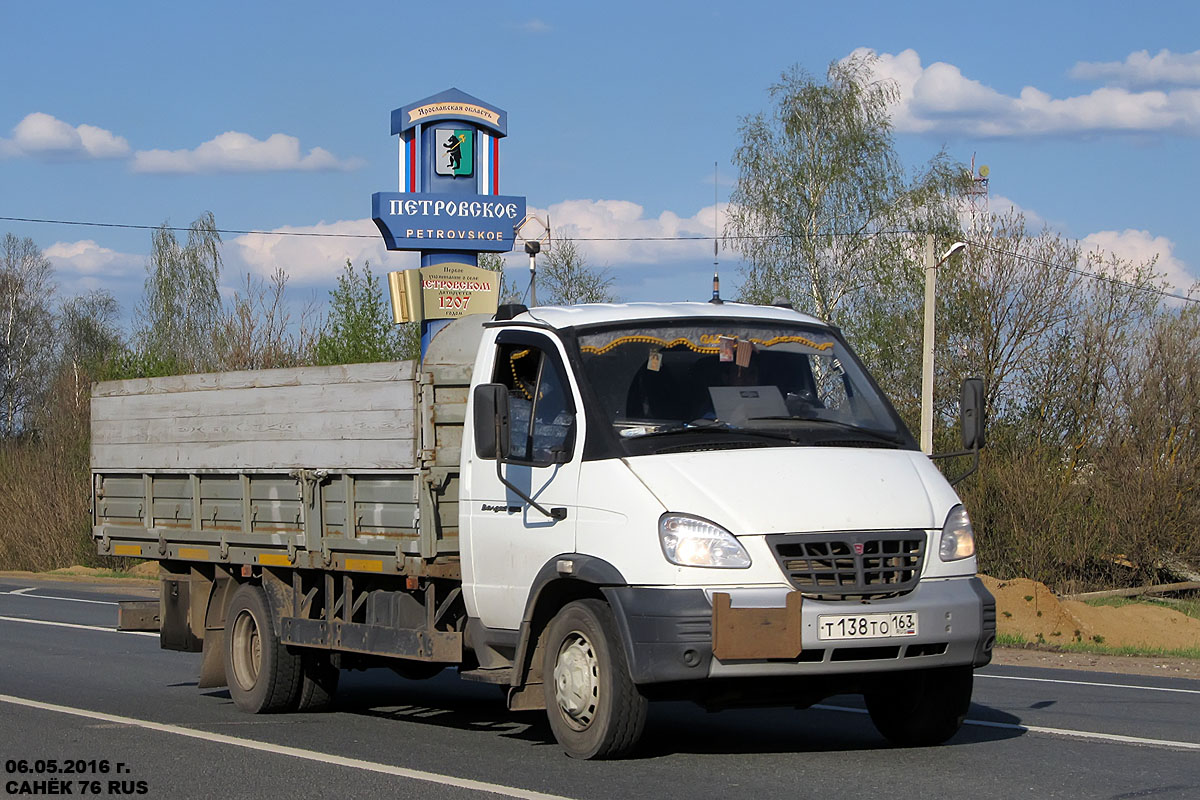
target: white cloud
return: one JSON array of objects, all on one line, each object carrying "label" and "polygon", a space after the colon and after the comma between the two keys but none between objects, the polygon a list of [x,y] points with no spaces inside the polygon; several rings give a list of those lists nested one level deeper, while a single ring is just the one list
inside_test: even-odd
[{"label": "white cloud", "polygon": [[1190,273],[1183,262],[1173,255],[1174,242],[1164,236],[1156,236],[1145,230],[1127,229],[1123,231],[1101,231],[1087,235],[1080,242],[1085,253],[1099,249],[1136,265],[1147,262],[1157,257],[1155,268],[1166,280],[1175,292],[1187,292],[1200,278]]},{"label": "white cloud", "polygon": [[537,35],[550,33],[553,29],[549,24],[539,18],[533,18],[516,25],[517,29],[525,33]]},{"label": "white cloud", "polygon": [[[727,204],[702,208],[689,218],[666,210],[656,217],[646,217],[644,206],[625,200],[602,200],[580,199],[553,204],[546,210],[530,210],[544,219],[548,213],[552,229],[552,238],[570,238],[576,240],[590,262],[596,265],[608,265],[618,270],[628,265],[648,264],[685,259],[699,260],[711,257],[713,232],[724,228]],[[699,239],[679,240],[673,237],[704,237]]]},{"label": "white cloud", "polygon": [[21,155],[48,160],[124,158],[130,150],[127,140],[105,129],[86,124],[74,126],[44,112],[35,112],[28,115],[14,127],[11,139],[0,140],[0,157]]},{"label": "white cloud", "polygon": [[1010,213],[1023,215],[1027,229],[1035,232],[1047,227],[1060,227],[1052,225],[1039,213],[1021,205],[1015,201],[1003,195],[993,193],[988,196],[988,211],[993,214],[1006,215]]},{"label": "white cloud", "polygon": [[[1106,255],[1110,254],[1134,265],[1140,265],[1156,259],[1155,269],[1168,283],[1172,292],[1186,292],[1200,279],[1200,275],[1192,274],[1185,263],[1174,255],[1174,242],[1165,236],[1157,236],[1146,230],[1127,229],[1123,231],[1101,231],[1085,235],[1079,242],[1081,252],[1080,267],[1087,270],[1087,254],[1100,250]],[[1005,196],[994,194],[989,197],[989,211],[993,214],[1005,215],[1016,212],[1024,217],[1027,231],[1035,234],[1042,229],[1063,230],[1066,224],[1050,222],[1036,211],[1023,206]],[[969,226],[969,219],[963,216],[962,223]]]},{"label": "white cloud", "polygon": [[1132,53],[1122,62],[1078,62],[1069,73],[1072,77],[1087,80],[1098,80],[1117,85],[1132,88],[1151,88],[1171,86],[1200,86],[1200,50],[1190,53],[1175,53],[1164,49],[1153,57],[1145,50]]},{"label": "white cloud", "polygon": [[[1176,89],[1164,91],[1134,91],[1118,86],[1104,86],[1084,95],[1057,99],[1031,85],[1023,88],[1017,96],[1009,96],[963,75],[957,67],[940,61],[924,67],[917,52],[909,49],[897,54],[879,54],[875,66],[875,76],[896,81],[901,96],[892,109],[892,121],[898,132],[953,134],[987,137],[1027,137],[1087,133],[1136,132],[1166,132],[1184,135],[1200,135],[1200,89]],[[859,47],[850,57],[867,55],[873,51]]]},{"label": "white cloud", "polygon": [[[581,199],[552,204],[548,209],[529,207],[529,212],[544,220],[549,216],[553,239],[574,238],[592,266],[610,268],[619,284],[640,283],[661,264],[664,273],[678,273],[682,262],[703,265],[702,271],[711,269],[714,210],[711,205],[686,218],[669,211],[647,218],[643,207],[630,201]],[[278,266],[283,268],[295,286],[331,286],[348,258],[357,266],[369,260],[376,275],[419,266],[418,253],[388,251],[376,226],[369,218],[299,226],[283,226],[268,232],[280,234],[322,234],[317,236],[243,234],[225,243],[226,279],[237,283],[233,276],[247,271],[262,277],[271,274]],[[514,253],[504,255],[512,277],[522,282],[528,262],[519,245]],[[732,278],[737,256],[722,246],[721,258]],[[726,204],[719,205],[717,225],[724,228]],[[700,236],[698,240],[671,240],[680,236]]]},{"label": "white cloud", "polygon": [[133,169],[138,172],[163,173],[228,172],[350,170],[360,167],[364,163],[359,159],[340,160],[324,148],[314,147],[303,156],[298,138],[280,133],[273,134],[265,140],[259,140],[248,134],[230,130],[190,150],[156,150],[138,151],[134,156]]},{"label": "white cloud", "polygon": [[303,226],[284,226],[274,229],[271,233],[288,234],[322,234],[317,236],[251,234],[238,236],[225,245],[227,278],[237,272],[249,272],[261,276],[271,275],[277,267],[283,268],[294,285],[323,286],[332,284],[349,258],[359,268],[368,259],[376,276],[389,271],[419,266],[417,253],[389,253],[375,224],[369,218]]},{"label": "white cloud", "polygon": [[58,242],[46,248],[43,253],[51,261],[57,272],[76,277],[103,278],[107,277],[122,278],[140,272],[144,265],[145,255],[121,253],[99,245],[94,240],[81,240],[73,242]]}]

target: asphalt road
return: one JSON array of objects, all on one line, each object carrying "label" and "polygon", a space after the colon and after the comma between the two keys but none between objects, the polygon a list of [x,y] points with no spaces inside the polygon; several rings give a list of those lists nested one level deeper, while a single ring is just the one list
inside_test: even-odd
[{"label": "asphalt road", "polygon": [[452,670],[424,683],[401,680],[385,669],[344,674],[336,712],[253,717],[235,711],[225,690],[197,690],[199,655],[160,651],[156,636],[114,632],[117,595],[107,586],[2,578],[0,591],[0,798],[67,788],[73,796],[362,798],[371,797],[459,798],[479,796],[597,798],[862,798],[866,797],[1087,798],[1175,800],[1200,797],[1200,681],[1019,667],[990,667],[978,672],[969,724],[945,746],[925,749],[893,749],[877,734],[856,697],[837,697],[809,710],[773,709],[706,713],[688,703],[654,704],[643,746],[634,758],[619,762],[578,762],[561,754],[542,715],[507,713],[495,687],[459,681]]}]

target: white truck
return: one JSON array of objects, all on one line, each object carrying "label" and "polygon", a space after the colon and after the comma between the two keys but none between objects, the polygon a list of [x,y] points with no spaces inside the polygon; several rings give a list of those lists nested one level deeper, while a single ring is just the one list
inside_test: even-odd
[{"label": "white truck", "polygon": [[[407,678],[426,678],[452,666],[460,678],[502,685],[511,710],[546,710],[556,739],[570,756],[616,758],[636,746],[651,699],[690,699],[710,708],[750,705],[810,705],[835,693],[861,693],[880,733],[905,746],[938,744],[958,731],[971,701],[972,670],[989,662],[995,633],[995,603],[976,576],[974,533],[959,497],[913,438],[836,328],[786,308],[723,303],[630,304],[563,307],[503,306],[496,315],[459,318],[435,336],[423,361],[195,375],[96,384],[92,399],[94,534],[100,554],[159,559],[162,591],[158,604],[122,607],[123,627],[159,629],[162,648],[203,653],[200,686],[227,686],[237,708],[254,713],[319,709],[329,704],[341,670],[388,665]],[[962,437],[968,450],[983,444],[979,396],[966,391]]]}]

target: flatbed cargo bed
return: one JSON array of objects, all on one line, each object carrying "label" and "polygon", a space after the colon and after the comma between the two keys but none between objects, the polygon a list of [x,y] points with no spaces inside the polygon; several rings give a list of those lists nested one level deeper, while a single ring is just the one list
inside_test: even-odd
[{"label": "flatbed cargo bed", "polygon": [[[106,382],[95,385],[92,400],[93,534],[102,554],[178,561],[458,577],[458,461],[471,365],[451,351],[448,364],[429,357],[419,372],[414,361],[203,374]],[[469,340],[479,328],[464,320],[460,326]]]}]

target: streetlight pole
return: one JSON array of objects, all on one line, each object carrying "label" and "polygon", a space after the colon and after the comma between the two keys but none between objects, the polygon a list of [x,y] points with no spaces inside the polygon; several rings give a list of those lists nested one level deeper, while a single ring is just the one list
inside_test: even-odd
[{"label": "streetlight pole", "polygon": [[934,238],[932,234],[926,234],[924,251],[925,279],[924,329],[922,347],[923,354],[920,443],[922,451],[928,455],[933,453],[933,388],[935,337],[935,304],[936,270],[951,257],[968,246],[963,241],[955,242],[943,256],[935,262]]}]

